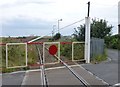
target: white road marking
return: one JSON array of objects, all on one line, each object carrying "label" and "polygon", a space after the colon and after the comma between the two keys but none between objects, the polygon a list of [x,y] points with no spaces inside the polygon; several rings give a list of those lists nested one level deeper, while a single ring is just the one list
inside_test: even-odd
[{"label": "white road marking", "polygon": [[110,62],[112,60],[109,56],[108,58],[108,62]]},{"label": "white road marking", "polygon": [[[25,85],[27,83],[25,83],[27,79],[27,75],[26,75],[28,72],[41,71],[41,69],[36,69],[34,70],[28,70],[26,71],[25,76],[23,80],[21,85]],[[47,70],[60,69],[65,68],[65,66],[61,66],[59,67],[48,68],[44,69]],[[75,67],[79,65],[77,65],[71,65],[68,67]]]},{"label": "white road marking", "polygon": [[8,74],[13,74],[22,73],[23,72],[23,73],[27,71],[16,71],[17,72],[12,72]]},{"label": "white road marking", "polygon": [[[67,66],[62,66],[60,67],[46,68],[45,70],[49,70],[56,69],[61,69],[66,67]],[[71,65],[68,67],[75,67],[79,65],[77,65]]]},{"label": "white road marking", "polygon": [[[9,73],[3,73],[6,74],[15,74],[23,72],[23,73],[28,72],[41,71],[41,69],[33,69],[35,70],[31,70],[21,71],[17,71]],[[65,66],[61,66],[59,67],[48,68],[44,69],[47,70],[58,69],[65,68]],[[71,65],[68,67],[74,67],[79,65]],[[0,75],[2,75],[1,73]]]},{"label": "white road marking", "polygon": [[[25,76],[22,82],[22,85],[25,85],[25,81],[27,80],[27,75],[26,75],[28,72],[41,71],[41,69],[34,69],[34,70],[20,71],[9,73],[10,74],[14,74],[18,73],[25,72]],[[98,77],[91,72],[87,70],[88,73],[96,77],[96,79],[100,80],[104,83],[108,85],[110,85],[102,79]],[[60,69],[67,67],[65,66],[61,66],[59,67],[48,68],[44,69],[47,70]],[[74,63],[77,65],[71,65],[68,67],[74,67],[78,66],[83,69],[86,70],[86,69],[77,63]],[[1,73],[0,75],[2,75]]]},{"label": "white road marking", "polygon": [[27,77],[26,73],[28,72],[26,72],[23,80],[21,85],[25,85],[25,82],[27,78]]},{"label": "white road marking", "polygon": [[41,71],[41,69],[35,69],[33,70],[28,70],[25,72],[32,72],[37,71]]},{"label": "white road marking", "polygon": [[120,83],[116,83],[118,84],[112,85],[115,87],[120,86]]}]

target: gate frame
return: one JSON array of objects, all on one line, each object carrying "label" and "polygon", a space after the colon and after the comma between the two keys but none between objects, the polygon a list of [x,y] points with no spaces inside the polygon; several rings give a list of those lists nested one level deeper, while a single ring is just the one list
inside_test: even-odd
[{"label": "gate frame", "polygon": [[[27,43],[6,43],[6,67],[7,69],[12,68],[18,68],[27,67],[28,66],[27,63],[28,62],[27,53],[28,52],[27,49]],[[20,44],[25,45],[25,52],[26,56],[25,54],[25,60],[26,64],[22,66],[18,66],[10,67],[8,65],[8,46],[13,45],[22,45]]]},{"label": "gate frame", "polygon": [[[74,60],[74,44],[78,44],[77,43],[81,44],[85,44],[85,42],[72,42],[72,61],[81,61],[79,60]],[[84,52],[85,52],[85,51],[84,50]],[[84,59],[85,61],[85,58]]]},{"label": "gate frame", "polygon": [[43,42],[43,60],[44,64],[55,64],[61,62],[58,60],[57,62],[47,63],[45,63],[45,45],[48,44],[58,44],[58,57],[55,55],[58,59],[60,59],[60,42]]}]

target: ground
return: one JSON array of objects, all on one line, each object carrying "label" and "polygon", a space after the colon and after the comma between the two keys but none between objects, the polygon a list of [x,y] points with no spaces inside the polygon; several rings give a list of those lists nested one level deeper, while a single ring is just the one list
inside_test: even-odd
[{"label": "ground", "polygon": [[[90,83],[90,80],[92,78],[95,79],[95,76],[99,77],[101,79],[108,83],[108,84],[112,85],[118,83],[118,51],[117,50],[108,49],[108,57],[110,58],[108,60],[98,64],[82,64],[82,66],[83,68],[80,69],[80,67],[75,67],[73,68],[79,75],[83,75],[84,78],[86,78],[86,79]],[[38,80],[38,83],[40,83],[40,80],[37,79],[40,79],[40,71],[39,72],[33,72],[33,73],[26,72],[26,73],[25,72],[20,72],[20,73],[9,73],[9,74],[4,74],[2,75],[2,82],[3,82],[3,85],[11,85],[12,84],[12,85],[16,85],[17,84],[17,85],[26,84],[27,82],[30,83],[30,82],[33,82],[33,83],[36,82],[36,85]],[[50,71],[47,71],[48,79],[49,80],[50,84],[53,84],[54,83],[55,84],[54,82],[56,82],[56,84],[63,84],[66,81],[67,84],[73,84],[74,85],[74,84],[79,84],[78,80],[75,79],[75,78],[73,78],[72,74],[68,70],[66,70],[63,68],[63,69],[50,70]],[[90,71],[91,73],[93,73],[95,76],[89,76],[89,77],[91,77],[91,78],[88,78],[88,76],[87,75],[90,75],[86,70]],[[35,81],[35,80],[29,79],[29,78],[36,77],[37,80]],[[95,80],[92,81],[93,83],[96,83]],[[37,73],[37,74],[35,74],[36,76],[34,76],[34,73]],[[98,81],[98,79],[96,79],[96,81]],[[69,78],[68,78],[68,75],[69,75]],[[62,79],[62,78],[65,78],[65,79]],[[32,77],[29,76],[31,75]],[[26,78],[28,78],[27,80]],[[67,77],[68,79],[66,79]],[[87,76],[87,79],[86,76]],[[29,81],[29,80],[31,80]],[[76,81],[74,82],[74,81]],[[84,69],[85,69],[85,70]],[[68,72],[69,72],[69,73]],[[85,74],[86,73],[86,74]],[[33,75],[32,75],[33,74]],[[50,79],[51,78],[51,79]],[[71,78],[72,78],[72,79]],[[91,83],[92,84],[92,83]]]},{"label": "ground", "polygon": [[99,64],[83,64],[82,66],[89,71],[97,76],[105,81],[111,85],[118,83],[118,50],[109,49],[107,50],[108,54],[108,60],[103,62]]}]

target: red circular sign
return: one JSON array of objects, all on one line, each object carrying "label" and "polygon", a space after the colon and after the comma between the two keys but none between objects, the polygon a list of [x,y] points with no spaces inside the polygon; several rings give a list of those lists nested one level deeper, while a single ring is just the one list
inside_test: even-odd
[{"label": "red circular sign", "polygon": [[55,55],[56,54],[58,49],[57,48],[55,45],[51,45],[49,48],[49,52],[51,55]]}]

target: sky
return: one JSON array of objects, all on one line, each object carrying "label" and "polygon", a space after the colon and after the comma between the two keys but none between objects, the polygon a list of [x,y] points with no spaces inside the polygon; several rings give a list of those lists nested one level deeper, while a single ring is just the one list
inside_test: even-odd
[{"label": "sky", "polygon": [[[59,27],[61,28],[65,26],[85,18],[87,15],[87,4],[88,0],[0,0],[0,36],[22,36],[39,35],[39,36],[46,35],[52,35],[50,34],[52,30],[54,25],[56,25],[55,29],[57,32],[58,24],[58,20],[61,19],[63,20],[61,21],[59,21]],[[98,19],[103,19],[107,20],[109,25],[113,25],[114,27],[112,31],[113,34],[116,34],[118,31],[117,24],[118,26],[118,1],[120,0],[89,0],[91,3],[90,11],[90,15],[91,19],[94,18]],[[80,25],[85,23],[84,19],[83,21],[77,23],[60,31],[61,34],[66,35],[70,35],[74,32],[74,28],[80,26]]]}]

